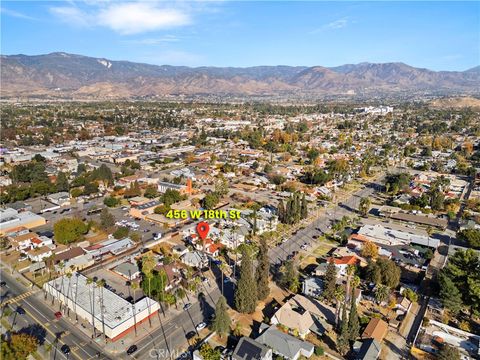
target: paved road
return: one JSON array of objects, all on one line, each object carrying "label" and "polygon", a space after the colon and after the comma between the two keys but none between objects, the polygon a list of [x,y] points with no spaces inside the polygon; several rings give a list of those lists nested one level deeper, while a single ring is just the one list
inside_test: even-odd
[{"label": "paved road", "polygon": [[[50,359],[74,359],[83,360],[97,358],[96,353],[102,350],[87,336],[70,324],[65,319],[55,320],[54,315],[55,311],[58,311],[58,305],[51,307],[47,306],[43,301],[43,292],[39,290],[34,290],[27,288],[6,271],[2,268],[0,272],[2,280],[6,282],[7,286],[2,288],[1,293],[2,303],[7,302],[9,307],[14,310],[19,306],[25,310],[25,315],[14,315],[16,324],[15,330],[20,329],[29,330],[47,343],[54,344],[50,353]],[[71,349],[71,353],[67,358],[59,349],[66,343]],[[100,358],[105,359],[110,359],[103,354]]]},{"label": "paved road", "polygon": [[[202,292],[206,296],[200,296],[197,301],[186,311],[182,311],[174,317],[166,321],[163,320],[163,316],[160,311],[158,316],[161,321],[161,326],[154,330],[137,344],[138,350],[132,357],[136,359],[155,359],[178,358],[182,351],[194,345],[192,339],[187,339],[187,334],[192,331],[198,333],[195,328],[197,324],[203,322],[207,323],[210,316],[214,314],[215,305],[221,293],[217,286],[210,293]],[[203,338],[209,331],[205,328],[200,334]],[[231,283],[225,286],[231,288]],[[233,295],[233,290],[229,292]],[[145,323],[144,327],[149,327]],[[188,302],[187,298],[184,302]]]},{"label": "paved road", "polygon": [[325,233],[329,232],[329,228],[335,220],[339,220],[344,216],[352,216],[358,208],[359,204],[361,198],[370,196],[381,188],[382,177],[374,182],[368,184],[362,189],[356,192],[345,201],[333,207],[333,209],[329,209],[315,220],[304,228],[299,230],[290,238],[275,248],[270,249],[269,256],[272,263],[279,263],[283,261],[291,254],[295,251],[301,251],[301,246],[304,244],[311,247],[316,241],[313,236],[319,236]]}]

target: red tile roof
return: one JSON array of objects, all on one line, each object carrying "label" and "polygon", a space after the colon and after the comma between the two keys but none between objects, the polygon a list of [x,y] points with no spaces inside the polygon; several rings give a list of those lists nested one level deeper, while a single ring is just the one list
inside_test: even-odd
[{"label": "red tile roof", "polygon": [[335,265],[354,265],[358,263],[360,261],[354,256],[345,256],[341,258],[330,258],[326,260],[330,261],[332,260]]}]

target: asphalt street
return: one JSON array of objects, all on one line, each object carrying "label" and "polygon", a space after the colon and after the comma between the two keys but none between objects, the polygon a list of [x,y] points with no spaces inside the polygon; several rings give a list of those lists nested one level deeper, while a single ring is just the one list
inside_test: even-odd
[{"label": "asphalt street", "polygon": [[375,182],[369,184],[365,187],[351,195],[347,200],[335,206],[331,209],[327,209],[326,213],[322,215],[305,227],[296,231],[290,238],[274,248],[270,249],[269,254],[270,259],[273,264],[280,263],[288,258],[287,257],[295,252],[300,252],[302,245],[306,244],[308,248],[318,241],[314,238],[330,231],[330,227],[335,221],[339,220],[344,216],[353,216],[358,208],[361,198],[370,196],[381,188],[381,178]]}]

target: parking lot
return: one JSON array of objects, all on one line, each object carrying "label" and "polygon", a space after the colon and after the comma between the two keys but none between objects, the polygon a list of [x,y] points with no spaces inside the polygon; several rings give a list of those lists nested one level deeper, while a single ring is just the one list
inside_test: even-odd
[{"label": "parking lot", "polygon": [[[120,296],[126,299],[131,295],[133,299],[134,292],[127,284],[128,280],[120,275],[109,269],[103,269],[101,268],[89,274],[90,278],[96,277],[99,279],[104,279],[106,283],[106,288],[114,292]],[[141,299],[144,295],[141,289],[139,287],[135,292],[135,299]]]}]

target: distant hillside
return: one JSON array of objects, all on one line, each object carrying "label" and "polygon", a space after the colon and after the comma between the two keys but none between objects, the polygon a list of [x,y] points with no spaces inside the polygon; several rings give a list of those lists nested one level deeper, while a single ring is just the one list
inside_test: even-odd
[{"label": "distant hillside", "polygon": [[480,67],[461,72],[436,72],[426,69],[415,68],[402,63],[387,63],[381,64],[363,63],[330,68],[322,67],[261,66],[248,68],[190,67],[165,65],[161,66],[89,57],[64,53],[53,53],[45,55],[32,56],[22,55],[1,56],[1,98],[21,96],[30,97],[39,96],[89,98],[120,98],[149,97],[173,95],[218,95],[259,96],[280,95],[323,96],[353,94],[357,95],[368,94],[377,95],[411,93],[427,94],[477,94],[480,81]]}]

